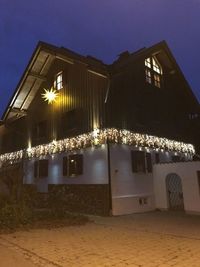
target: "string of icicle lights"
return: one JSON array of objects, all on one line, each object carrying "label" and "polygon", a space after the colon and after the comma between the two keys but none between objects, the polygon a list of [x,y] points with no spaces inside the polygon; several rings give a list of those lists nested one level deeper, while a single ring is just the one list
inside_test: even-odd
[{"label": "string of icicle lights", "polygon": [[187,144],[185,143],[149,135],[145,134],[134,133],[130,131],[126,130],[120,130],[112,128],[108,129],[96,129],[92,132],[76,136],[72,138],[68,138],[56,141],[55,140],[50,143],[36,146],[31,148],[14,152],[4,154],[0,155],[0,162],[19,160],[23,158],[28,158],[39,157],[45,155],[76,150],[85,148],[93,146],[98,146],[106,144],[107,140],[111,143],[119,144],[123,144],[141,147],[171,151],[186,153],[193,155],[195,152],[194,146],[191,144]]}]

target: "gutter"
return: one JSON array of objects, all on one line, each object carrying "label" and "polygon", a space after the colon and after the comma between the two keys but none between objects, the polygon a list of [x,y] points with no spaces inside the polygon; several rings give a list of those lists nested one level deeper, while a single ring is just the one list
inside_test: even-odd
[{"label": "gutter", "polygon": [[[106,141],[107,147],[107,156],[108,172],[108,177],[109,193],[109,215],[112,215],[112,189],[111,168],[110,151],[110,144],[108,139],[108,137]],[[107,113],[107,103],[110,91],[111,80],[111,76],[110,73],[107,73],[108,80],[108,84],[107,88],[104,102],[105,106],[105,124],[106,128],[108,126],[107,123],[108,114]]]}]

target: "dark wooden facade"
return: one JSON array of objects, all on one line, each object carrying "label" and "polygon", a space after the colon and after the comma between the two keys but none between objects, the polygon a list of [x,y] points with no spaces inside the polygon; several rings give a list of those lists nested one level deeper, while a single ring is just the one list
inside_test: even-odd
[{"label": "dark wooden facade", "polygon": [[[57,139],[68,137],[91,131],[96,127],[104,126],[105,116],[105,109],[104,100],[107,88],[107,79],[88,72],[84,64],[78,63],[72,64],[64,63],[60,60],[56,60],[50,69],[47,77],[47,81],[43,83],[36,96],[30,106],[28,114],[28,118],[30,134],[32,143],[34,145]],[[60,71],[62,71],[63,75],[63,88],[59,92],[58,100],[54,104],[49,105],[40,97],[43,92],[43,88],[50,88],[52,87],[54,75]],[[44,127],[40,134],[38,129]]]},{"label": "dark wooden facade", "polygon": [[[55,59],[50,68],[45,78],[26,112],[25,116],[14,116],[14,118],[6,120],[4,126],[1,127],[1,153],[10,152],[24,148],[31,144],[31,146],[45,143],[63,138],[74,136],[91,131],[95,128],[104,127],[105,125],[105,102],[104,104],[108,86],[108,79],[105,75],[101,75],[88,71],[87,64],[79,61],[72,64],[59,59]],[[55,74],[62,71],[63,77],[63,88],[59,91],[59,95],[58,99],[55,103],[49,104],[42,99],[42,95],[44,92],[44,88],[48,89],[52,87],[55,75]]]},{"label": "dark wooden facade", "polygon": [[[40,43],[36,49],[24,75],[16,90],[16,94],[11,101],[3,117],[4,123],[0,130],[0,150],[1,154],[44,143],[72,136],[91,131],[95,128],[101,128],[110,127],[123,128],[140,132],[192,142],[189,127],[189,114],[198,112],[198,103],[165,42],[161,42],[153,47],[141,50],[135,53],[124,53],[111,65],[107,65],[91,57],[83,57],[68,50]],[[154,56],[162,67],[163,73],[160,88],[145,81],[145,59]],[[61,71],[63,75],[63,87],[59,92],[59,97],[55,103],[49,104],[42,99],[41,95],[45,89],[52,88],[55,75]],[[31,85],[26,83],[28,81],[32,81]],[[44,62],[40,63],[44,57]],[[19,102],[20,98],[24,100]]]},{"label": "dark wooden facade", "polygon": [[[189,142],[193,141],[188,125],[191,125],[190,116],[191,113],[198,113],[199,108],[198,103],[184,77],[167,47],[163,42],[160,46],[149,49],[144,49],[135,54],[131,54],[127,53],[120,58],[111,66],[111,83],[110,94],[108,100],[107,108],[109,116],[109,126],[128,129],[138,132],[151,134]],[[154,56],[161,66],[163,71],[160,88],[145,81],[145,67],[144,63],[145,59]],[[158,50],[162,48],[164,50]]]}]

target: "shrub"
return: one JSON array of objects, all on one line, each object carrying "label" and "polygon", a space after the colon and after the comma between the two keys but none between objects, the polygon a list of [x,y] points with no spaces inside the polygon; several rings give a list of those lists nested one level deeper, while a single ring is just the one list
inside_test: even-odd
[{"label": "shrub", "polygon": [[0,210],[2,208],[7,204],[11,202],[9,196],[5,195],[0,195]]},{"label": "shrub", "polygon": [[31,209],[24,204],[21,203],[19,206],[19,204],[11,203],[13,204],[6,203],[5,206],[0,209],[0,227],[3,228],[8,228],[13,229],[21,225],[25,225],[31,223],[33,219],[33,213]]},{"label": "shrub", "polygon": [[57,188],[56,188],[50,192],[48,200],[48,205],[51,213],[51,217],[58,218],[64,218],[66,214],[66,200],[67,202],[65,188],[63,187],[59,187]]}]

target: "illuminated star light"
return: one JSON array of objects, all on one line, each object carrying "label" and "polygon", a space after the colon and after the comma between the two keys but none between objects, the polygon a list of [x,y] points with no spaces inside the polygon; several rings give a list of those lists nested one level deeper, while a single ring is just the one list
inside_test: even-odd
[{"label": "illuminated star light", "polygon": [[49,90],[48,90],[44,88],[45,93],[42,94],[42,99],[43,97],[46,102],[47,100],[49,105],[50,104],[56,101],[57,96],[58,98],[58,93],[53,87]]}]

